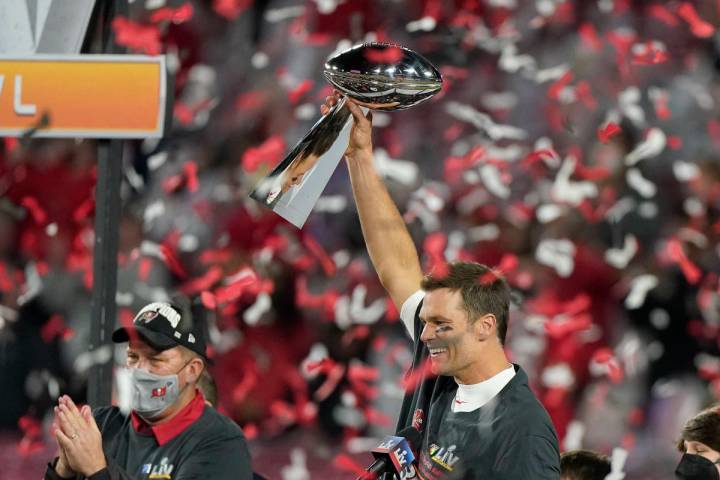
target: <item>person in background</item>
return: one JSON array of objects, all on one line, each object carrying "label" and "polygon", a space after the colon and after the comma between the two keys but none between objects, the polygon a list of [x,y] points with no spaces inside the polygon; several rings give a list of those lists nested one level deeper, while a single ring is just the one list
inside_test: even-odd
[{"label": "person in background", "polygon": [[681,432],[677,445],[678,450],[683,454],[675,472],[676,478],[684,480],[720,480],[720,405],[716,405],[702,411],[687,421]]},{"label": "person in background", "polygon": [[578,449],[565,452],[561,455],[560,465],[561,473],[561,480],[604,480],[611,471],[611,463],[609,458],[605,455],[589,450]]},{"label": "person in background", "polygon": [[93,413],[87,405],[79,409],[68,396],[62,396],[55,410],[55,433],[60,455],[49,464],[45,474],[45,480],[86,478],[92,480],[166,479],[181,480],[212,478],[216,480],[252,479],[249,451],[241,429],[232,421],[206,405],[205,398],[197,386],[208,359],[203,329],[193,321],[190,311],[166,302],[154,302],[143,307],[130,325],[117,329],[112,336],[114,343],[127,343],[127,366],[132,374],[133,409],[128,416],[114,406],[97,408]]}]

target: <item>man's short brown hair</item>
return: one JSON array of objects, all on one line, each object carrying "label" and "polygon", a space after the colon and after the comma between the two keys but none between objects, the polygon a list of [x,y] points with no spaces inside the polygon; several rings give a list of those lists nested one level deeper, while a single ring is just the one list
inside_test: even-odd
[{"label": "man's short brown hair", "polygon": [[561,480],[604,480],[607,475],[611,472],[611,464],[610,460],[607,456],[591,450],[574,450],[563,453],[561,456],[560,468],[561,472]]},{"label": "man's short brown hair", "polygon": [[720,451],[720,405],[716,405],[702,411],[687,421],[682,430],[681,435],[677,442],[677,447],[679,451],[684,453],[686,449],[684,445],[685,441],[695,441],[700,442],[717,451]]},{"label": "man's short brown hair", "polygon": [[448,265],[447,275],[441,277],[428,274],[421,283],[421,288],[427,292],[439,289],[446,288],[452,291],[460,291],[464,308],[471,322],[486,314],[493,314],[497,321],[497,334],[500,341],[504,346],[508,325],[510,297],[510,290],[508,284],[500,273],[484,265],[473,262],[453,262]]}]

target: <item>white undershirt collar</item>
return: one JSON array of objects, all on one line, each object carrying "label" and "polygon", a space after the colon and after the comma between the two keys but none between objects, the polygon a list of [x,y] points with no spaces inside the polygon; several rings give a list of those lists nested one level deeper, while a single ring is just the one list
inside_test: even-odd
[{"label": "white undershirt collar", "polygon": [[499,393],[512,379],[516,373],[513,365],[510,366],[488,379],[479,383],[473,384],[458,384],[458,388],[451,407],[453,412],[469,412],[478,409],[487,403]]}]

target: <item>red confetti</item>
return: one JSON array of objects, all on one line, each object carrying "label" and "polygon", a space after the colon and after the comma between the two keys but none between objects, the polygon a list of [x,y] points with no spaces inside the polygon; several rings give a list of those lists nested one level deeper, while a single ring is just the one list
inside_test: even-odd
[{"label": "red confetti", "polygon": [[303,81],[296,87],[288,93],[288,97],[289,101],[293,104],[297,104],[314,86],[314,81],[307,79]]},{"label": "red confetti", "polygon": [[677,9],[677,14],[689,24],[691,28],[691,32],[696,36],[702,38],[706,38],[710,37],[714,34],[715,29],[712,25],[700,18],[693,4],[689,2],[683,2]]},{"label": "red confetti", "polygon": [[377,478],[377,475],[366,472],[363,466],[354,460],[347,454],[341,453],[336,456],[333,460],[333,466],[338,469],[351,474],[355,477],[361,478],[364,480],[373,480]]},{"label": "red confetti", "polygon": [[152,268],[152,259],[145,257],[140,259],[138,266],[138,279],[142,282],[146,282],[149,276],[149,274]]},{"label": "red confetti", "polygon": [[286,145],[284,139],[279,135],[275,135],[270,137],[258,147],[252,147],[247,149],[242,158],[242,167],[246,172],[251,173],[256,172],[262,166],[269,169],[278,164],[285,153]]},{"label": "red confetti", "polygon": [[187,188],[189,192],[197,192],[199,183],[197,176],[197,164],[193,160],[184,164],[183,168],[185,175],[186,180]]},{"label": "red confetti", "polygon": [[702,276],[701,270],[692,262],[688,259],[682,247],[681,242],[677,239],[673,238],[668,241],[666,249],[668,257],[674,262],[678,264],[687,280],[690,284],[694,284],[698,283]]},{"label": "red confetti", "polygon": [[153,23],[158,23],[162,21],[169,21],[178,24],[189,21],[194,15],[192,4],[188,2],[177,8],[166,7],[158,9],[151,14],[150,21]]},{"label": "red confetti", "polygon": [[652,41],[648,41],[648,42],[637,44],[633,47],[632,61],[634,64],[649,65],[653,65],[666,62],[668,59],[668,55],[664,48],[658,42]]},{"label": "red confetti", "polygon": [[617,124],[613,122],[609,122],[605,127],[598,129],[597,136],[601,143],[607,144],[611,138],[621,132],[621,128]]},{"label": "red confetti", "polygon": [[370,62],[380,64],[393,64],[402,60],[404,54],[402,49],[398,47],[389,47],[385,48],[370,48],[366,50],[364,54],[366,59]]},{"label": "red confetti", "polygon": [[313,256],[318,259],[325,274],[329,277],[334,276],[337,270],[335,263],[320,244],[310,234],[305,234],[303,237],[303,243]]},{"label": "red confetti", "polygon": [[59,313],[51,316],[49,320],[44,324],[40,331],[42,340],[46,343],[52,342],[55,338],[59,337],[63,340],[68,340],[74,336],[74,331],[65,325],[63,317]]},{"label": "red confetti", "polygon": [[176,275],[181,278],[187,278],[188,275],[173,251],[168,245],[162,244],[164,245],[160,245],[160,249],[163,256],[163,260],[170,270]]},{"label": "red confetti", "polygon": [[93,213],[95,208],[95,201],[93,197],[89,197],[77,207],[73,213],[73,220],[78,223],[92,218]]},{"label": "red confetti", "polygon": [[235,19],[252,5],[253,0],[213,0],[213,9],[220,15],[229,20],[233,20]]},{"label": "red confetti", "polygon": [[38,200],[33,197],[26,196],[22,198],[20,204],[26,208],[27,208],[31,216],[36,224],[40,225],[44,225],[47,221],[47,214],[39,204]]},{"label": "red confetti", "polygon": [[6,266],[4,263],[0,263],[0,292],[9,292],[13,287],[13,282],[10,276],[8,271],[6,270]]},{"label": "red confetti", "polygon": [[125,17],[119,16],[114,19],[112,23],[112,27],[115,34],[115,40],[117,44],[121,45],[133,50],[150,55],[157,55],[161,53],[162,49],[160,38],[160,32],[157,26],[151,25],[144,25],[131,21]]},{"label": "red confetti", "polygon": [[223,278],[223,270],[218,266],[214,266],[207,271],[206,273],[187,282],[178,288],[179,291],[186,295],[195,295],[199,292],[208,290]]},{"label": "red confetti", "polygon": [[43,442],[42,424],[39,420],[28,415],[25,415],[18,420],[18,425],[23,434],[23,436],[16,447],[21,456],[27,456],[35,453],[44,450],[45,446]]},{"label": "red confetti", "polygon": [[594,26],[588,22],[584,22],[580,27],[578,32],[584,46],[593,51],[598,52],[602,50],[602,42],[598,35],[596,30]]},{"label": "red confetti", "polygon": [[449,268],[446,262],[444,253],[447,243],[447,237],[445,233],[441,232],[435,232],[427,236],[423,244],[423,249],[427,256],[428,260],[428,270],[432,275],[440,278],[446,276]]},{"label": "red confetti", "polygon": [[217,307],[217,302],[215,296],[211,292],[207,291],[203,291],[201,294],[201,301],[205,308],[209,310],[215,310]]},{"label": "red confetti", "polygon": [[485,154],[485,149],[480,146],[475,146],[465,155],[461,157],[449,156],[451,157],[446,158],[444,165],[444,177],[447,183],[457,183],[462,177],[463,173],[472,168],[481,161]]},{"label": "red confetti", "polygon": [[661,21],[667,25],[673,27],[677,26],[679,23],[675,16],[668,8],[661,4],[653,4],[648,9],[648,13],[652,16]]},{"label": "red confetti", "polygon": [[708,122],[707,127],[708,134],[712,141],[716,146],[720,146],[720,122],[716,119],[712,119]]}]

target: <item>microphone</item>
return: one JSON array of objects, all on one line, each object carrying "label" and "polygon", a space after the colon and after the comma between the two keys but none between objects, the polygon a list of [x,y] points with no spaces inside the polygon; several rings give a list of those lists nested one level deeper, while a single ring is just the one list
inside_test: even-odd
[{"label": "microphone", "polygon": [[418,429],[413,427],[408,427],[398,432],[398,436],[386,436],[378,447],[370,450],[375,460],[366,470],[366,473],[358,478],[358,480],[362,479],[375,478],[381,474],[389,472],[396,473],[400,473],[404,468],[412,463],[415,458],[413,451],[413,447],[419,447],[422,440],[422,436]]}]

